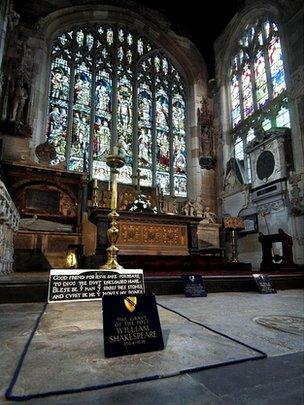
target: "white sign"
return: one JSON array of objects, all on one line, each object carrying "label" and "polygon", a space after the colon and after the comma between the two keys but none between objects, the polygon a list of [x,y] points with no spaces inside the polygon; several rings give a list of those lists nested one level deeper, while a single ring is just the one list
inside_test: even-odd
[{"label": "white sign", "polygon": [[82,301],[101,300],[103,295],[130,295],[141,294],[145,293],[144,284],[143,270],[139,269],[108,270],[86,269],[54,269],[50,271],[48,291],[48,302],[68,302],[81,300]]}]

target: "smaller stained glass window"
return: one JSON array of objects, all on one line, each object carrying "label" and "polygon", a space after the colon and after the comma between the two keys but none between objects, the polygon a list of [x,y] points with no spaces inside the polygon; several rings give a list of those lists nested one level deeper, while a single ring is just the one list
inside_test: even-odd
[{"label": "smaller stained glass window", "polygon": [[269,56],[269,60],[271,75],[273,90],[273,97],[275,97],[283,91],[286,87],[285,82],[285,78],[283,64],[282,52],[279,38],[275,36],[271,40],[268,49]]},{"label": "smaller stained glass window", "polygon": [[259,108],[263,107],[268,100],[267,79],[266,74],[265,63],[264,54],[262,50],[260,50],[257,54],[255,58],[254,64],[255,72],[256,92],[257,106]]},{"label": "smaller stained glass window", "polygon": [[262,126],[265,131],[269,130],[270,128],[271,130],[272,123],[271,125],[271,120],[269,119],[264,119],[262,122]]},{"label": "smaller stained glass window", "polygon": [[254,129],[252,128],[251,127],[247,134],[246,141],[248,143],[252,141],[255,137]]},{"label": "smaller stained glass window", "polygon": [[235,158],[239,160],[244,160],[243,139],[242,141],[242,138],[238,137],[235,142],[234,149]]},{"label": "smaller stained glass window", "polygon": [[244,118],[245,118],[252,114],[253,110],[253,97],[252,92],[251,75],[251,71],[250,67],[248,63],[246,63],[243,69],[242,76],[242,82],[243,100]]},{"label": "smaller stained glass window", "polygon": [[290,120],[289,111],[287,108],[283,107],[282,106],[278,113],[276,119],[276,123],[277,127],[285,127],[290,128]]}]

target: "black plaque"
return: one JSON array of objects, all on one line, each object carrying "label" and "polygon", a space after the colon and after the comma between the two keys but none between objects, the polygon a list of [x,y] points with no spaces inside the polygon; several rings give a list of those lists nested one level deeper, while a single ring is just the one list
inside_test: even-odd
[{"label": "black plaque", "polygon": [[185,296],[188,297],[206,297],[207,295],[204,284],[203,277],[200,275],[181,275]]},{"label": "black plaque", "polygon": [[87,270],[60,270],[55,269],[50,271],[49,283],[48,302],[53,302],[76,301],[81,300],[85,301],[96,300],[101,300],[104,295],[113,295],[140,294],[144,293],[144,282],[142,270],[130,270],[124,269],[123,271]]},{"label": "black plaque", "polygon": [[257,285],[259,292],[264,294],[268,294],[275,293],[277,292],[273,286],[271,281],[267,275],[261,274],[253,274],[254,279]]},{"label": "black plaque", "polygon": [[268,179],[272,174],[274,170],[275,166],[275,161],[273,153],[270,151],[263,151],[258,157],[256,166],[257,168],[257,175],[260,180]]},{"label": "black plaque", "polygon": [[50,213],[58,213],[60,205],[60,192],[56,191],[43,190],[33,189],[29,189],[26,193],[26,208],[39,211],[46,211]]},{"label": "black plaque", "polygon": [[102,301],[103,303],[103,320],[104,342],[104,349],[105,357],[113,357],[159,350],[163,350],[164,346],[162,334],[156,302],[154,294],[149,293],[132,296],[104,296]]}]

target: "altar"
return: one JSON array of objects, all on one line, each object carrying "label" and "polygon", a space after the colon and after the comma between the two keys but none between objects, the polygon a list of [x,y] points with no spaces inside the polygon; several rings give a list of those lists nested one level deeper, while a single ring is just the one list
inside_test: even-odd
[{"label": "altar", "polygon": [[[187,256],[198,252],[197,226],[201,218],[178,215],[128,212],[122,210],[119,214],[118,226],[120,231],[117,246],[119,249],[119,255],[182,256]],[[104,255],[108,244],[107,235],[109,210],[101,208],[93,207],[89,209],[89,218],[97,227],[97,242],[96,255]]]}]

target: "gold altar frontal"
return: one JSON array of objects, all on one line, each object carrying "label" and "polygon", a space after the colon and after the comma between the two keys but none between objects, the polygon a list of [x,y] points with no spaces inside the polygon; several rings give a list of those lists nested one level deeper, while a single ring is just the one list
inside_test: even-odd
[{"label": "gold altar frontal", "polygon": [[121,220],[118,225],[120,232],[117,244],[121,254],[139,254],[152,255],[189,255],[188,246],[187,225],[167,224],[152,224],[148,222],[131,223],[127,221]]},{"label": "gold altar frontal", "polygon": [[[179,255],[183,256],[191,254],[198,249],[197,228],[200,218],[190,217],[179,215],[132,213],[120,210],[119,215],[118,225],[120,232],[117,244],[119,251],[119,255],[152,255],[156,256],[160,255],[173,256]],[[100,208],[91,208],[89,217],[91,222],[97,224],[97,241],[96,254],[103,254],[108,244],[106,233],[108,228],[108,210]]]}]

